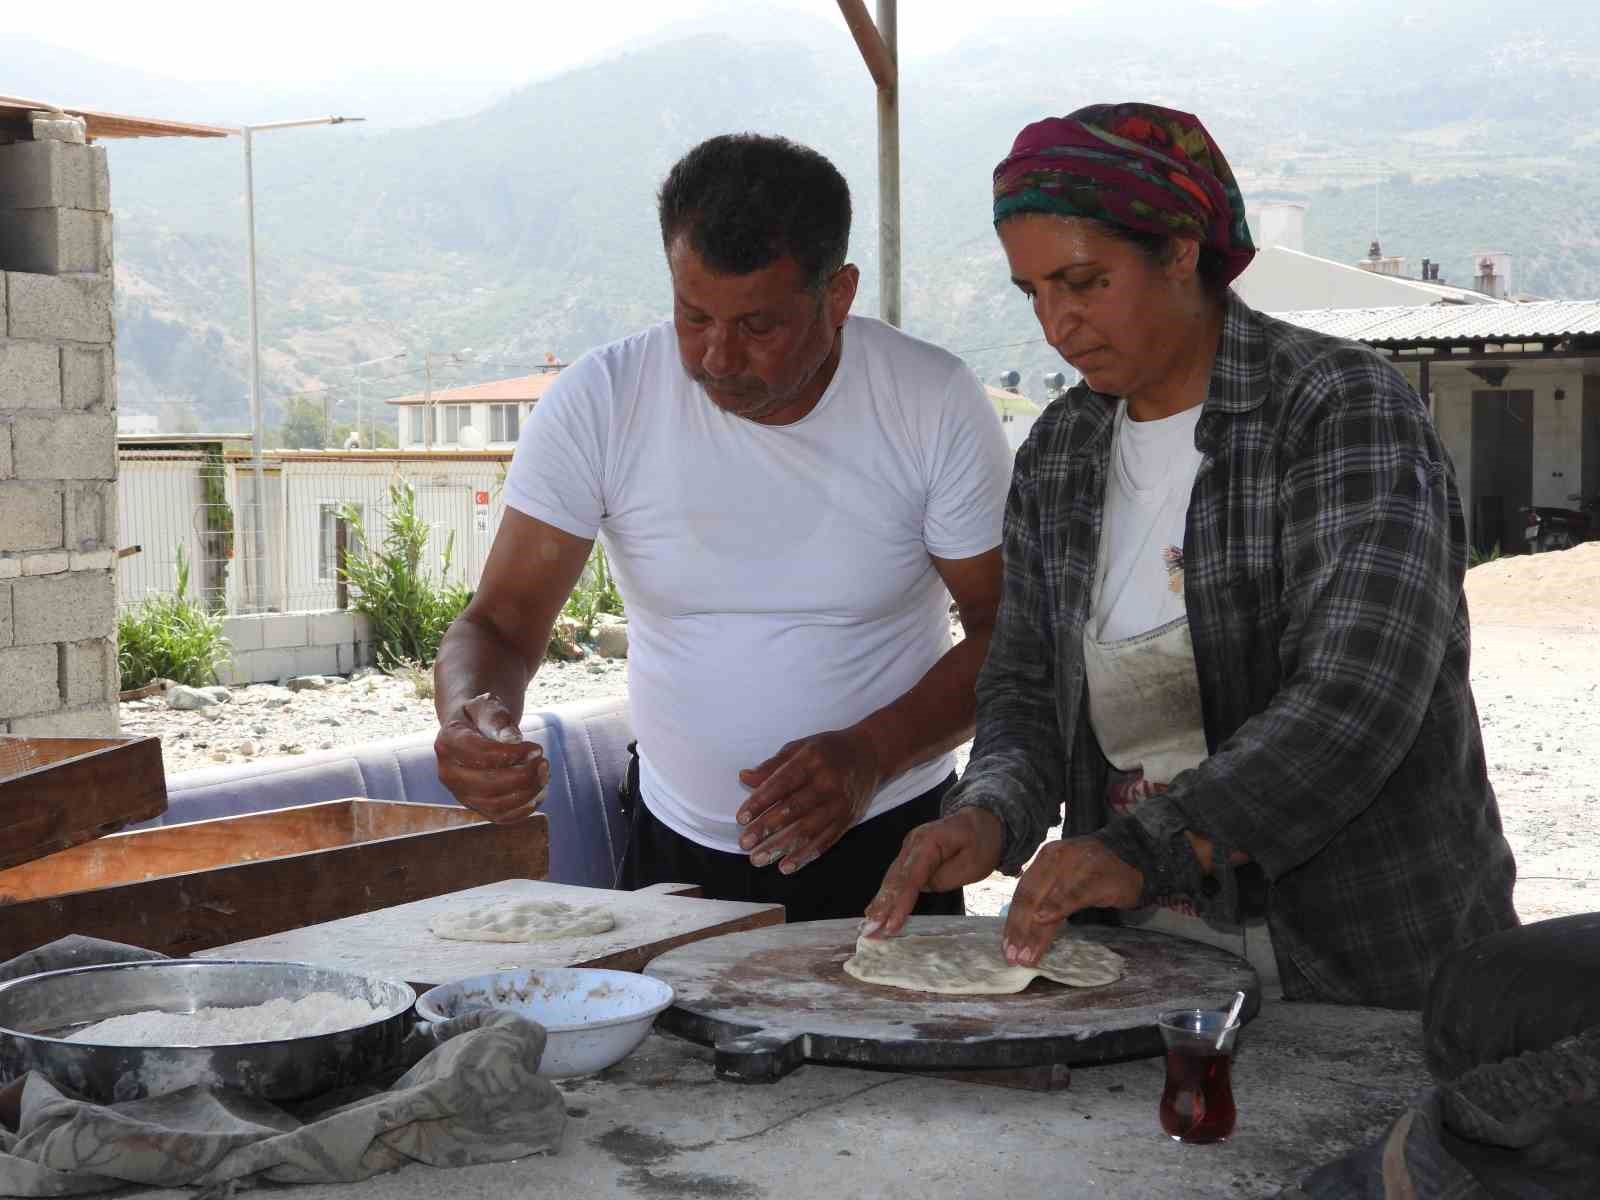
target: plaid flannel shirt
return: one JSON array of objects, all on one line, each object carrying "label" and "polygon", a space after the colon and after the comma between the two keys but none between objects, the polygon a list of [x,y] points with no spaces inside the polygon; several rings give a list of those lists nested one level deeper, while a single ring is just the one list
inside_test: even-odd
[{"label": "plaid flannel shirt", "polygon": [[[1511,896],[1515,869],[1488,778],[1469,676],[1470,635],[1463,587],[1468,545],[1453,470],[1420,398],[1378,353],[1258,314],[1232,295],[1195,441],[1204,456],[1189,504],[1184,549],[1185,587],[1209,757],[1126,817],[1157,841],[1186,828],[1247,854],[1266,876],[1270,927],[1288,998],[1419,1008],[1434,966],[1448,950],[1517,922]],[[945,800],[945,813],[976,805],[998,814],[1006,830],[1002,869],[1015,874],[1041,844],[1065,800],[1067,837],[1106,827],[1107,765],[1088,723],[1083,649],[1112,443],[1114,400],[1080,384],[1045,410],[1018,454],[1005,517],[1003,592],[991,648],[977,686],[977,731],[969,770]]]}]

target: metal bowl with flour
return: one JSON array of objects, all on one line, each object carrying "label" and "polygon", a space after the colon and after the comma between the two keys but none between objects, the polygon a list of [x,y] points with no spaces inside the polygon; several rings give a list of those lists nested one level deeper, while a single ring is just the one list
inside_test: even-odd
[{"label": "metal bowl with flour", "polygon": [[[0,984],[0,1084],[34,1070],[92,1102],[113,1103],[169,1093],[192,1085],[234,1089],[270,1100],[300,1099],[373,1078],[401,1064],[401,1045],[415,992],[402,982],[306,964],[225,960],[161,960],[82,967],[33,975]],[[151,1011],[189,1015],[201,1009],[248,1009],[275,999],[299,1000],[324,994],[363,1002],[368,1012],[349,1027],[316,1034],[220,1044],[123,1045],[67,1040],[77,1031],[110,1018]]]},{"label": "metal bowl with flour", "polygon": [[629,972],[594,968],[536,968],[496,972],[442,985],[423,993],[417,1003],[417,1014],[424,1022],[437,1023],[479,1009],[503,1007],[537,1021],[547,1031],[547,1042],[538,1073],[543,1076],[561,1078],[591,1073],[616,1063],[637,1048],[651,1030],[655,1017],[673,1003],[673,989],[662,981]]}]

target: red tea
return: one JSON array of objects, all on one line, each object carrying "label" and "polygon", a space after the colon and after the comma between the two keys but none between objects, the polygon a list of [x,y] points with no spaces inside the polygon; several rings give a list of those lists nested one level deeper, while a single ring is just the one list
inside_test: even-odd
[{"label": "red tea", "polygon": [[1210,1143],[1225,1140],[1234,1128],[1236,1113],[1231,1087],[1231,1054],[1171,1048],[1166,1053],[1166,1083],[1159,1109],[1161,1126],[1169,1136],[1187,1143]]}]

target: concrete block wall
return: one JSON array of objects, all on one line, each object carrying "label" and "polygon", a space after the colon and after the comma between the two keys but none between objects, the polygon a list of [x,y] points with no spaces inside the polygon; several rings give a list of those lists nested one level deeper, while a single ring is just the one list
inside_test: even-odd
[{"label": "concrete block wall", "polygon": [[113,344],[111,220],[105,150],[82,143],[81,122],[53,119],[34,123],[35,138],[0,145],[0,731],[39,736],[96,736],[117,732],[116,598],[113,572],[116,530],[115,373]]},{"label": "concrete block wall", "polygon": [[232,660],[219,674],[222,683],[230,685],[271,682],[298,675],[344,675],[375,662],[369,620],[363,615],[348,611],[255,614],[225,618],[224,631],[232,648]]}]

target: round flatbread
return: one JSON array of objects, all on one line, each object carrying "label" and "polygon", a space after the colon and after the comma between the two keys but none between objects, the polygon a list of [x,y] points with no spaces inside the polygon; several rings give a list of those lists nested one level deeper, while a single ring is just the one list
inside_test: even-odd
[{"label": "round flatbread", "polygon": [[470,908],[439,913],[429,923],[430,932],[441,939],[488,942],[527,942],[576,937],[604,933],[614,928],[615,920],[609,911],[601,907],[571,905],[560,901],[505,898]]},{"label": "round flatbread", "polygon": [[1062,933],[1035,967],[1015,966],[1005,960],[1000,939],[992,926],[985,924],[971,929],[883,938],[859,937],[855,954],[843,964],[845,972],[860,981],[922,992],[959,995],[1010,994],[1022,991],[1035,978],[1041,976],[1078,989],[1105,985],[1120,979],[1126,972],[1126,962],[1119,954],[1099,944]]}]

